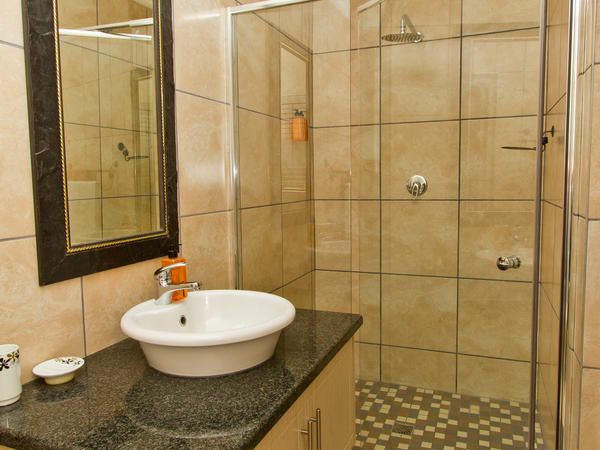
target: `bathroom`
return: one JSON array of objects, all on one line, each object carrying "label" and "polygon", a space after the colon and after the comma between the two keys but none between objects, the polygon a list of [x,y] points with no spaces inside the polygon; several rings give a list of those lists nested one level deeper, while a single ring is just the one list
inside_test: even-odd
[{"label": "bathroom", "polygon": [[10,187],[1,192],[0,251],[6,260],[0,273],[0,449],[238,449],[280,450],[403,449],[600,449],[600,287],[593,274],[600,261],[600,151],[594,131],[600,130],[600,78],[594,76],[600,59],[599,4],[590,0],[5,0],[0,3],[0,176]]}]

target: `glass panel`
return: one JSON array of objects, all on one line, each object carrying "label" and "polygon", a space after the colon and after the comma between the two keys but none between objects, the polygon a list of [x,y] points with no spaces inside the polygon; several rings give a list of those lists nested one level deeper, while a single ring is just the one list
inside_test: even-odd
[{"label": "glass panel", "polygon": [[107,240],[111,240],[158,231],[164,228],[161,211],[159,168],[160,164],[157,125],[157,112],[155,58],[155,40],[153,34],[153,6],[151,0],[132,0],[117,2],[109,0],[59,0],[59,34],[64,132],[67,177],[70,242],[72,246]]},{"label": "glass panel", "polygon": [[234,23],[235,48],[233,59],[235,76],[234,107],[236,118],[236,143],[238,206],[238,232],[241,258],[239,270],[239,287],[284,295],[299,308],[312,308],[314,303],[313,229],[311,193],[311,144],[310,140],[311,110],[310,86],[311,74],[310,52],[307,45],[310,40],[311,26],[310,5],[303,4],[235,16]]}]

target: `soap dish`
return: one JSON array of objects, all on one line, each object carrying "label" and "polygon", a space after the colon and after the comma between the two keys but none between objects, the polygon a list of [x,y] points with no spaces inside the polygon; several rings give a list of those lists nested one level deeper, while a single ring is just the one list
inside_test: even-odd
[{"label": "soap dish", "polygon": [[85,362],[82,358],[69,356],[71,357],[59,357],[45,361],[37,365],[33,368],[33,372],[36,376],[44,378],[45,382],[50,385],[56,385],[66,383],[73,379],[76,371],[83,366]]}]

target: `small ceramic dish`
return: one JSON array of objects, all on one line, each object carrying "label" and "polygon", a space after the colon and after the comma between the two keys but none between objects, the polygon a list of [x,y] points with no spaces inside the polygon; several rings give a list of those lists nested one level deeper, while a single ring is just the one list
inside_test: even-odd
[{"label": "small ceramic dish", "polygon": [[82,358],[76,357],[60,357],[45,361],[37,365],[33,368],[33,372],[36,376],[44,378],[44,380],[47,384],[52,385],[62,384],[71,381],[74,377],[76,371],[83,366],[85,362]]}]

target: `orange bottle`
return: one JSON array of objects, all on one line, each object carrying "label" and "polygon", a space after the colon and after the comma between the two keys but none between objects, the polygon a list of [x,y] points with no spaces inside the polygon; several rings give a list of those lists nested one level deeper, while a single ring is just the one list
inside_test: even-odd
[{"label": "orange bottle", "polygon": [[291,121],[292,140],[296,142],[308,140],[308,125],[307,120],[302,111],[296,109],[294,116]]},{"label": "orange bottle", "polygon": [[[167,254],[167,258],[161,259],[162,267],[172,264],[180,262],[186,262],[186,259],[182,257],[178,257],[178,254],[176,248],[170,248]],[[171,271],[171,282],[174,284],[183,283],[187,282],[187,274],[186,267],[182,267],[180,268],[176,268]],[[172,297],[172,301],[181,301],[187,297],[187,291],[181,290],[173,293]]]}]

